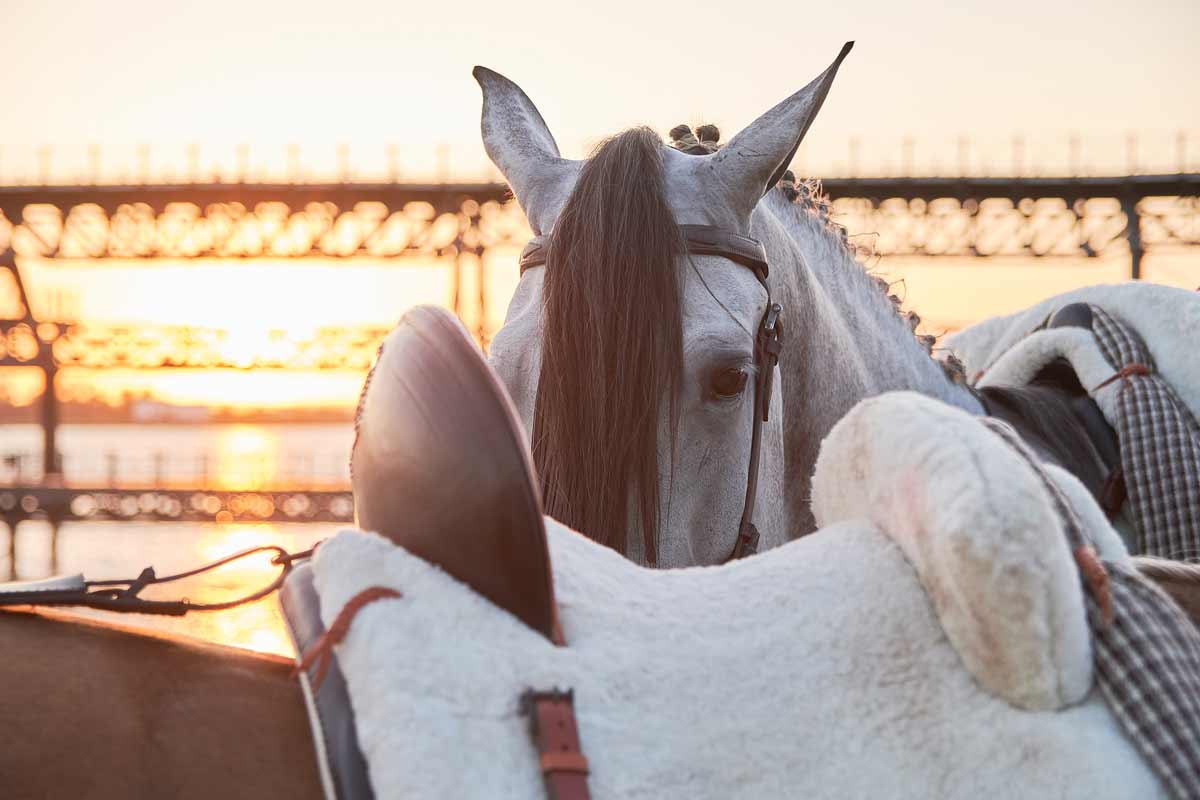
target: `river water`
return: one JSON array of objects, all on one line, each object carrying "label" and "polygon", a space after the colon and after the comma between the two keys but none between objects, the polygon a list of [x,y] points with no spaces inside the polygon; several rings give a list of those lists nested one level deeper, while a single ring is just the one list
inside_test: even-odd
[{"label": "river water", "polygon": [[[301,487],[348,485],[347,464],[354,431],[347,425],[130,425],[64,426],[59,437],[67,483],[94,484],[115,476],[122,483],[142,483],[158,479],[167,484],[204,482],[213,487],[250,489],[285,482]],[[304,549],[341,529],[337,523],[237,524],[154,522],[78,522],[61,524],[54,543],[47,523],[29,520],[17,526],[15,565],[8,561],[8,531],[0,524],[0,581],[12,574],[22,580],[80,572],[92,579],[135,577],[143,567],[152,565],[160,576],[183,571],[250,547],[272,543],[293,551]],[[191,614],[178,618],[79,611],[87,615],[266,652],[293,654],[274,595],[234,610]],[[229,599],[269,583],[278,572],[266,556],[257,556],[203,576],[147,591],[144,596],[162,598],[185,596],[198,602]],[[40,460],[40,427],[0,425],[0,457],[16,454],[27,465]],[[0,469],[0,485],[17,478],[11,461]]]}]

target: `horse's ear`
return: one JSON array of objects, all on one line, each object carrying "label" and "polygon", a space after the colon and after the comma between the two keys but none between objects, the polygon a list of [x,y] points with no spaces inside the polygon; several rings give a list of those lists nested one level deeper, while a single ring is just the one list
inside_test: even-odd
[{"label": "horse's ear", "polygon": [[484,67],[476,66],[472,73],[482,89],[483,99],[481,127],[483,143],[487,154],[509,183],[536,234],[548,232],[570,192],[579,164],[560,157],[557,145],[539,111],[520,87],[502,75]]},{"label": "horse's ear", "polygon": [[808,85],[776,105],[739,133],[711,158],[716,172],[734,196],[730,198],[734,208],[750,213],[764,193],[778,182],[794,156],[802,139],[825,100],[840,65],[855,43],[847,42],[833,63]]}]

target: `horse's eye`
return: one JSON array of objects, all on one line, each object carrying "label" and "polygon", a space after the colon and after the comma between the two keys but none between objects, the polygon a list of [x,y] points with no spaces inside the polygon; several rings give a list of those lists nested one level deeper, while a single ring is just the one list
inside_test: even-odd
[{"label": "horse's eye", "polygon": [[741,369],[731,368],[718,373],[713,381],[712,388],[715,395],[724,398],[732,398],[742,393],[748,381],[748,373]]}]

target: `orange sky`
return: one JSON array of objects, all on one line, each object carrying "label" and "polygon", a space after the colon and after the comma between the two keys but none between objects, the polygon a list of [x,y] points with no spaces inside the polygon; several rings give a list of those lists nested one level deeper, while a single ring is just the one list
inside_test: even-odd
[{"label": "orange sky", "polygon": [[678,122],[713,121],[732,133],[822,70],[846,39],[858,42],[800,156],[808,171],[823,175],[847,169],[849,140],[859,139],[862,168],[899,168],[902,137],[915,136],[914,166],[947,170],[958,166],[957,138],[970,137],[969,169],[1010,170],[1013,133],[1028,136],[1027,169],[1065,168],[1068,135],[1082,135],[1082,161],[1096,169],[1126,167],[1125,134],[1138,133],[1143,165],[1174,165],[1176,132],[1189,132],[1190,163],[1200,163],[1200,67],[1195,41],[1200,28],[1200,5],[1193,0],[1148,0],[1133,6],[1114,0],[1081,4],[1035,0],[957,3],[879,0],[800,4],[775,0],[674,4],[613,0],[598,5],[545,0],[522,2],[397,3],[392,0],[346,0],[335,5],[298,0],[84,3],[55,0],[0,1],[0,46],[5,66],[5,127],[0,133],[0,180],[37,175],[39,147],[54,146],[54,169],[66,177],[89,172],[88,145],[100,145],[102,166],[113,175],[137,175],[137,144],[148,143],[152,170],[186,174],[188,145],[197,144],[201,172],[236,167],[238,144],[248,144],[252,171],[285,169],[287,144],[298,145],[302,169],[328,173],[338,169],[337,146],[348,145],[351,163],[364,173],[385,169],[389,142],[409,174],[436,172],[438,146],[448,146],[451,170],[461,174],[486,170],[478,135],[479,92],[468,72],[482,63],[517,79],[539,104],[567,156],[580,156],[596,138],[642,122],[664,131]]}]

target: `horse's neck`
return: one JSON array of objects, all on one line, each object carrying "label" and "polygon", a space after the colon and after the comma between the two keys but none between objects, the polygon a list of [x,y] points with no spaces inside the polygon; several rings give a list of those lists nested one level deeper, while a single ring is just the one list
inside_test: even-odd
[{"label": "horse's neck", "polygon": [[837,237],[825,229],[823,223],[770,192],[755,214],[753,233],[763,241],[771,264],[773,285],[784,309],[782,330],[785,342],[781,362],[785,415],[786,482],[789,508],[802,533],[815,527],[808,504],[809,482],[821,440],[841,417],[860,400],[888,391],[909,389],[976,413],[983,413],[980,404],[964,387],[951,382],[914,336],[906,320],[901,318],[885,295]]}]

